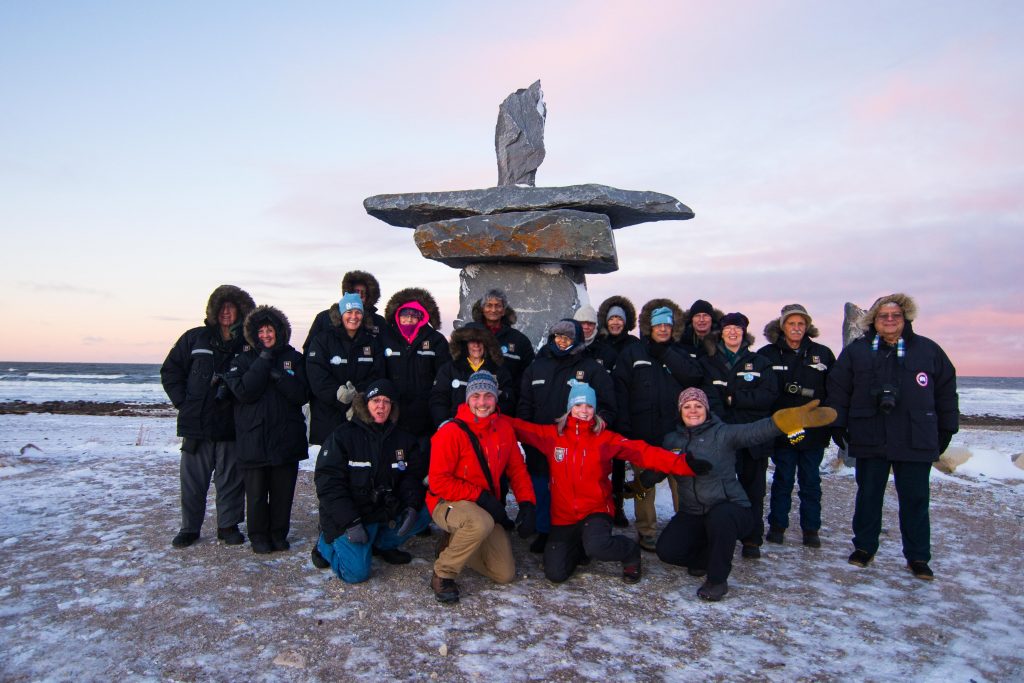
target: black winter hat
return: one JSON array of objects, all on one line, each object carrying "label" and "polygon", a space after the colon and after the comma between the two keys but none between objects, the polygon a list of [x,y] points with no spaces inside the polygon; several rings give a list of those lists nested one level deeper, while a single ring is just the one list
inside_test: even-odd
[{"label": "black winter hat", "polygon": [[393,401],[397,400],[397,391],[395,386],[389,379],[381,379],[372,383],[367,389],[365,393],[365,399],[367,403],[372,399],[376,397],[383,396]]},{"label": "black winter hat", "polygon": [[741,313],[733,312],[723,316],[720,321],[720,325],[723,329],[728,326],[733,325],[741,327],[745,334],[750,322],[747,317]]},{"label": "black winter hat", "polygon": [[704,313],[713,316],[714,310],[710,303],[699,298],[698,300],[694,301],[689,310],[689,315],[691,318],[698,313]]}]

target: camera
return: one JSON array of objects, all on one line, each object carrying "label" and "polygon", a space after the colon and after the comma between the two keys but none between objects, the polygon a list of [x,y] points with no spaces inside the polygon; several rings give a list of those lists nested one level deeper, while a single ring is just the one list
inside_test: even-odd
[{"label": "camera", "polygon": [[390,486],[385,485],[381,485],[372,489],[370,493],[371,502],[376,506],[383,508],[386,514],[389,519],[396,519],[402,507],[401,502]]},{"label": "camera", "polygon": [[898,403],[899,397],[899,390],[897,386],[890,384],[883,384],[880,388],[873,390],[872,393],[876,398],[879,411],[885,415],[890,415]]},{"label": "camera", "polygon": [[805,388],[795,383],[786,383],[784,386],[784,391],[789,394],[798,395],[809,398],[813,398],[814,394],[814,390],[812,389]]}]

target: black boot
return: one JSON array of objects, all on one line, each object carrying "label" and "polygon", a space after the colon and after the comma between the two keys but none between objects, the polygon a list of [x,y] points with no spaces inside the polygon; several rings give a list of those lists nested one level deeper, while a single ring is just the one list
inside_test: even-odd
[{"label": "black boot", "polygon": [[180,531],[172,540],[172,546],[175,548],[184,548],[189,546],[196,542],[199,538],[201,534],[194,532],[190,532]]},{"label": "black boot", "polygon": [[412,556],[410,553],[397,549],[382,549],[375,547],[371,550],[373,555],[379,557],[385,562],[389,564],[396,565],[407,564],[411,562]]},{"label": "black boot", "polygon": [[445,603],[454,603],[459,601],[459,589],[454,579],[443,578],[434,573],[431,580],[431,587],[438,602]]},{"label": "black boot", "polygon": [[219,528],[217,534],[217,538],[225,544],[230,546],[244,544],[245,538],[238,529],[237,525],[233,525],[228,527]]},{"label": "black boot", "polygon": [[316,546],[315,544],[311,551],[311,560],[313,565],[318,569],[326,569],[330,567],[330,563],[323,557]]},{"label": "black boot", "polygon": [[727,580],[717,584],[713,584],[706,580],[704,584],[698,589],[697,594],[699,598],[709,601],[719,601],[727,594],[728,590]]}]

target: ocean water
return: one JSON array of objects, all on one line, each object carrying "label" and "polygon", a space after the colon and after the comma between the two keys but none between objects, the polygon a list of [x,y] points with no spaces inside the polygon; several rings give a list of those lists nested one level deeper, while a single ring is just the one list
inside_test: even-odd
[{"label": "ocean water", "polygon": [[[36,403],[48,401],[78,401],[121,402],[143,404],[160,404],[169,402],[160,383],[158,364],[39,363],[0,361],[0,402],[21,401]],[[958,384],[961,412],[969,415],[988,415],[1013,418],[1024,418],[1024,378],[990,377],[958,377]]]}]

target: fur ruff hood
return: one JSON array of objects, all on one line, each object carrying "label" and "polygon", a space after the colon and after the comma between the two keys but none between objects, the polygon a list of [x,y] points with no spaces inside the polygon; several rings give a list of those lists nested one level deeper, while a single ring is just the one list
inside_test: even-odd
[{"label": "fur ruff hood", "polygon": [[[780,316],[780,318],[769,321],[766,325],[763,332],[766,339],[772,344],[777,344],[779,340],[784,338],[782,331],[782,325],[785,319]],[[807,326],[805,338],[812,339],[819,336],[819,329],[812,323]],[[800,314],[794,313],[789,313],[786,317]]]},{"label": "fur ruff hood", "polygon": [[619,306],[624,310],[626,315],[624,333],[628,333],[635,328],[637,321],[636,308],[629,299],[623,296],[614,295],[608,298],[601,303],[597,313],[597,322],[600,336],[606,336],[609,334],[607,328],[607,315],[610,308],[614,306]]},{"label": "fur ruff hood", "polygon": [[289,343],[291,335],[291,325],[283,312],[272,306],[262,305],[251,311],[245,319],[243,328],[245,341],[254,349],[263,349],[257,334],[259,329],[268,324],[274,328],[276,335],[276,343],[273,350],[280,350],[286,347]]},{"label": "fur ruff hood", "polygon": [[341,284],[341,288],[342,294],[351,292],[355,292],[354,286],[360,284],[364,284],[367,290],[364,306],[368,309],[376,306],[380,298],[380,287],[376,278],[370,273],[358,270],[353,270],[346,273],[343,278]]},{"label": "fur ruff hood", "polygon": [[657,308],[666,307],[672,311],[673,320],[671,341],[677,342],[681,339],[686,323],[683,317],[683,312],[676,303],[670,299],[664,298],[653,299],[644,304],[639,315],[638,323],[641,336],[649,338],[651,335],[651,317],[653,313]]},{"label": "fur ruff hood", "polygon": [[468,356],[467,343],[473,341],[481,342],[484,346],[486,357],[496,364],[501,365],[504,359],[496,337],[485,325],[473,322],[467,324],[453,332],[449,341],[449,349],[454,362]]},{"label": "fur ruff hood", "polygon": [[387,325],[396,325],[395,316],[400,307],[407,303],[415,301],[422,305],[427,312],[428,316],[427,323],[437,331],[441,326],[441,319],[438,307],[434,298],[427,290],[415,287],[409,287],[396,292],[389,300],[386,306],[384,317]]},{"label": "fur ruff hood", "polygon": [[[517,321],[517,314],[511,305],[506,305],[504,314],[502,318],[502,323],[506,326],[513,327]],[[486,323],[479,300],[473,304],[471,311],[471,315],[474,322],[486,325]]]},{"label": "fur ruff hood", "polygon": [[204,325],[216,327],[218,324],[217,320],[220,309],[225,302],[233,302],[238,309],[238,320],[243,321],[255,307],[254,299],[244,290],[234,285],[221,285],[212,292],[207,303]]},{"label": "fur ruff hood", "polygon": [[[369,411],[365,396],[365,392],[358,392],[353,399],[352,404],[352,420],[357,420],[365,425],[372,427],[375,423]],[[392,408],[388,420],[392,425],[397,425],[398,421],[399,409],[398,401],[392,401]]]},{"label": "fur ruff hood", "polygon": [[[713,356],[717,354],[718,350],[717,346],[721,338],[722,333],[720,329],[712,329],[704,339],[703,344],[708,356]],[[755,336],[748,330],[744,335],[741,347],[745,346],[753,352],[753,346],[756,340]]]},{"label": "fur ruff hood", "polygon": [[905,322],[910,324],[916,318],[917,308],[916,303],[910,296],[903,293],[895,293],[878,298],[872,305],[858,320],[856,326],[865,333],[869,333],[873,332],[874,321],[881,307],[886,304],[893,303],[899,305],[903,313]]}]

